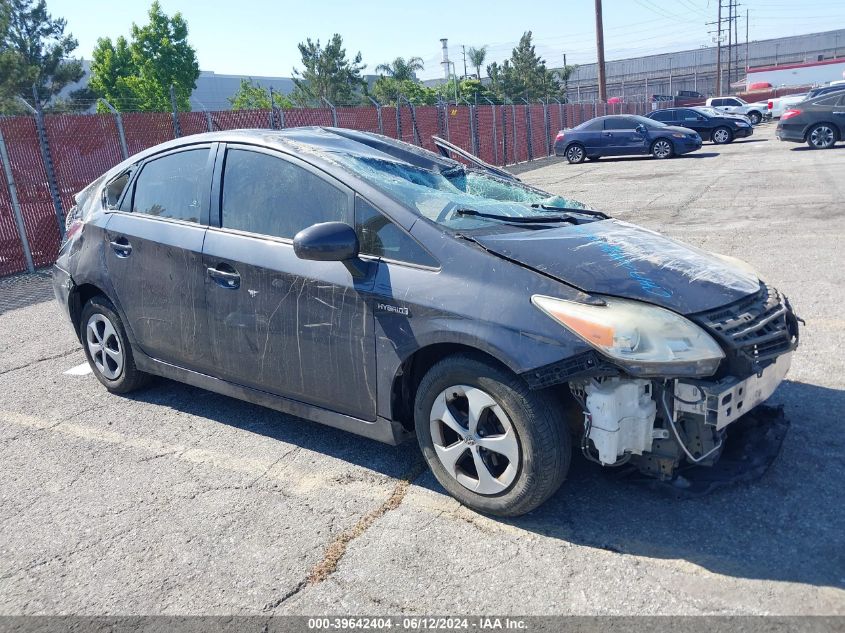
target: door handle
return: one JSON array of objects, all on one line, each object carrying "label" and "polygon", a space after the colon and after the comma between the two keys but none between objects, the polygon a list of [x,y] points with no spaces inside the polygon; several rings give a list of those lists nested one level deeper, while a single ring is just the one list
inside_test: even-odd
[{"label": "door handle", "polygon": [[227,289],[236,289],[240,287],[240,282],[241,278],[238,272],[234,270],[231,272],[212,267],[208,267],[207,272],[208,276],[216,282],[220,286]]},{"label": "door handle", "polygon": [[612,133],[610,132],[603,132],[602,135],[605,136],[612,136]]},{"label": "door handle", "polygon": [[124,237],[120,237],[110,241],[110,245],[117,256],[121,258],[126,258],[132,253],[132,247],[128,240]]}]

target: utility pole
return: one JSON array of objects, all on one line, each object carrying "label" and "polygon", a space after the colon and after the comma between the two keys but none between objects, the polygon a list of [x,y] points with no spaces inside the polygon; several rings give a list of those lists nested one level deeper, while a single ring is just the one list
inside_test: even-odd
[{"label": "utility pole", "polygon": [[467,68],[466,53],[466,49],[465,45],[462,45],[463,58],[464,74],[464,78],[468,77],[467,76]]},{"label": "utility pole", "polygon": [[729,94],[731,90],[732,72],[732,53],[733,49],[732,32],[732,24],[731,24],[733,13],[733,0],[728,0],[727,36],[728,37],[727,54],[727,91]]},{"label": "utility pole", "polygon": [[734,13],[733,17],[734,23],[733,22],[734,34],[734,69],[738,80],[739,78],[739,50],[738,27],[739,16],[738,11],[739,3],[735,0],[734,1]]},{"label": "utility pole", "polygon": [[605,68],[604,39],[603,36],[602,10],[602,4],[601,0],[595,0],[596,37],[597,53],[597,67],[598,93],[599,101],[603,102],[607,102],[607,94]]},{"label": "utility pole", "polygon": [[717,21],[717,48],[716,71],[716,94],[721,96],[722,92],[721,60],[721,32],[722,16],[721,18],[722,1],[718,0]]},{"label": "utility pole", "polygon": [[746,25],[745,48],[745,62],[746,76],[749,68],[749,11],[747,8],[746,13]]},{"label": "utility pole", "polygon": [[569,101],[568,96],[568,79],[569,75],[567,67],[567,58],[566,53],[563,53],[563,62],[564,66],[563,71],[565,73],[564,86],[564,92],[565,98],[567,102]]}]

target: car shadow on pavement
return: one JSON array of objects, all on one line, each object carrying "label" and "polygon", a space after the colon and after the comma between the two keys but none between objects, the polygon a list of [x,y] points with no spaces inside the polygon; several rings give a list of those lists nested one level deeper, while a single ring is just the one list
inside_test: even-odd
[{"label": "car shadow on pavement", "polygon": [[0,279],[0,314],[51,300],[54,298],[50,273],[44,270],[31,274],[22,274]]},{"label": "car shadow on pavement", "polygon": [[151,386],[140,391],[122,396],[130,400],[166,407],[290,444],[380,472],[391,477],[402,478],[419,457],[419,451],[415,442],[407,442],[400,446],[391,446],[337,429],[299,418],[257,405],[163,378],[156,378]]},{"label": "car shadow on pavement", "polygon": [[[558,493],[535,511],[520,518],[494,520],[550,538],[627,555],[661,559],[681,559],[722,575],[840,587],[845,585],[845,547],[842,528],[845,523],[845,506],[840,499],[845,470],[839,414],[845,410],[845,391],[788,381],[781,385],[772,400],[785,405],[786,414],[792,423],[781,454],[759,482],[730,486],[698,499],[677,499],[641,484],[619,478],[616,472],[586,461],[576,450],[568,478]],[[127,398],[164,406],[288,443],[396,478],[404,477],[420,458],[415,441],[395,447],[162,378],[147,389]],[[429,471],[415,480],[414,485],[448,496]]]},{"label": "car shadow on pavement", "polygon": [[841,150],[845,149],[845,144],[838,144],[826,150],[818,150],[805,145],[799,145],[790,149],[790,151],[796,152],[813,151],[813,152],[822,151]]},{"label": "car shadow on pavement", "polygon": [[[614,163],[634,161],[656,161],[651,155],[637,155],[633,156],[609,157],[602,157],[597,161],[590,161],[583,163],[583,165],[601,163]],[[719,156],[720,152],[701,152],[678,155],[670,159],[662,159],[665,160],[676,160],[690,158],[711,158]]]},{"label": "car shadow on pavement", "polygon": [[743,139],[736,139],[730,144],[741,144],[752,143],[765,142],[769,142],[770,139],[758,138],[745,138]]}]

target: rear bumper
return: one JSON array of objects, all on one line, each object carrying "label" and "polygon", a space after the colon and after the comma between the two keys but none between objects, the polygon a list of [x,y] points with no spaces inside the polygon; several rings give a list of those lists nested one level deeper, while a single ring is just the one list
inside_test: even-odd
[{"label": "rear bumper", "polygon": [[63,314],[69,323],[72,323],[72,319],[70,309],[69,297],[74,284],[72,279],[69,273],[58,265],[54,264],[52,268],[52,283],[54,294]]},{"label": "rear bumper", "polygon": [[803,127],[798,127],[779,125],[776,131],[776,136],[779,140],[784,141],[802,143],[805,141]]}]

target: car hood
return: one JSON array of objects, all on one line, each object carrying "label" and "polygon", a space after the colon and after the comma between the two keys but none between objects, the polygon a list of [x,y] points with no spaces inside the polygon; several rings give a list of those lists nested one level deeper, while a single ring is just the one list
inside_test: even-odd
[{"label": "car hood", "polygon": [[685,134],[689,135],[696,134],[695,130],[685,127],[672,125],[670,126],[667,125],[665,128],[661,128],[661,131],[666,130],[673,132]]},{"label": "car hood", "polygon": [[489,251],[550,276],[586,292],[616,296],[649,302],[683,314],[690,314],[719,307],[759,291],[760,283],[756,276],[744,269],[739,268],[713,254],[681,243],[649,230],[621,221],[612,219],[564,227],[471,237]]}]

